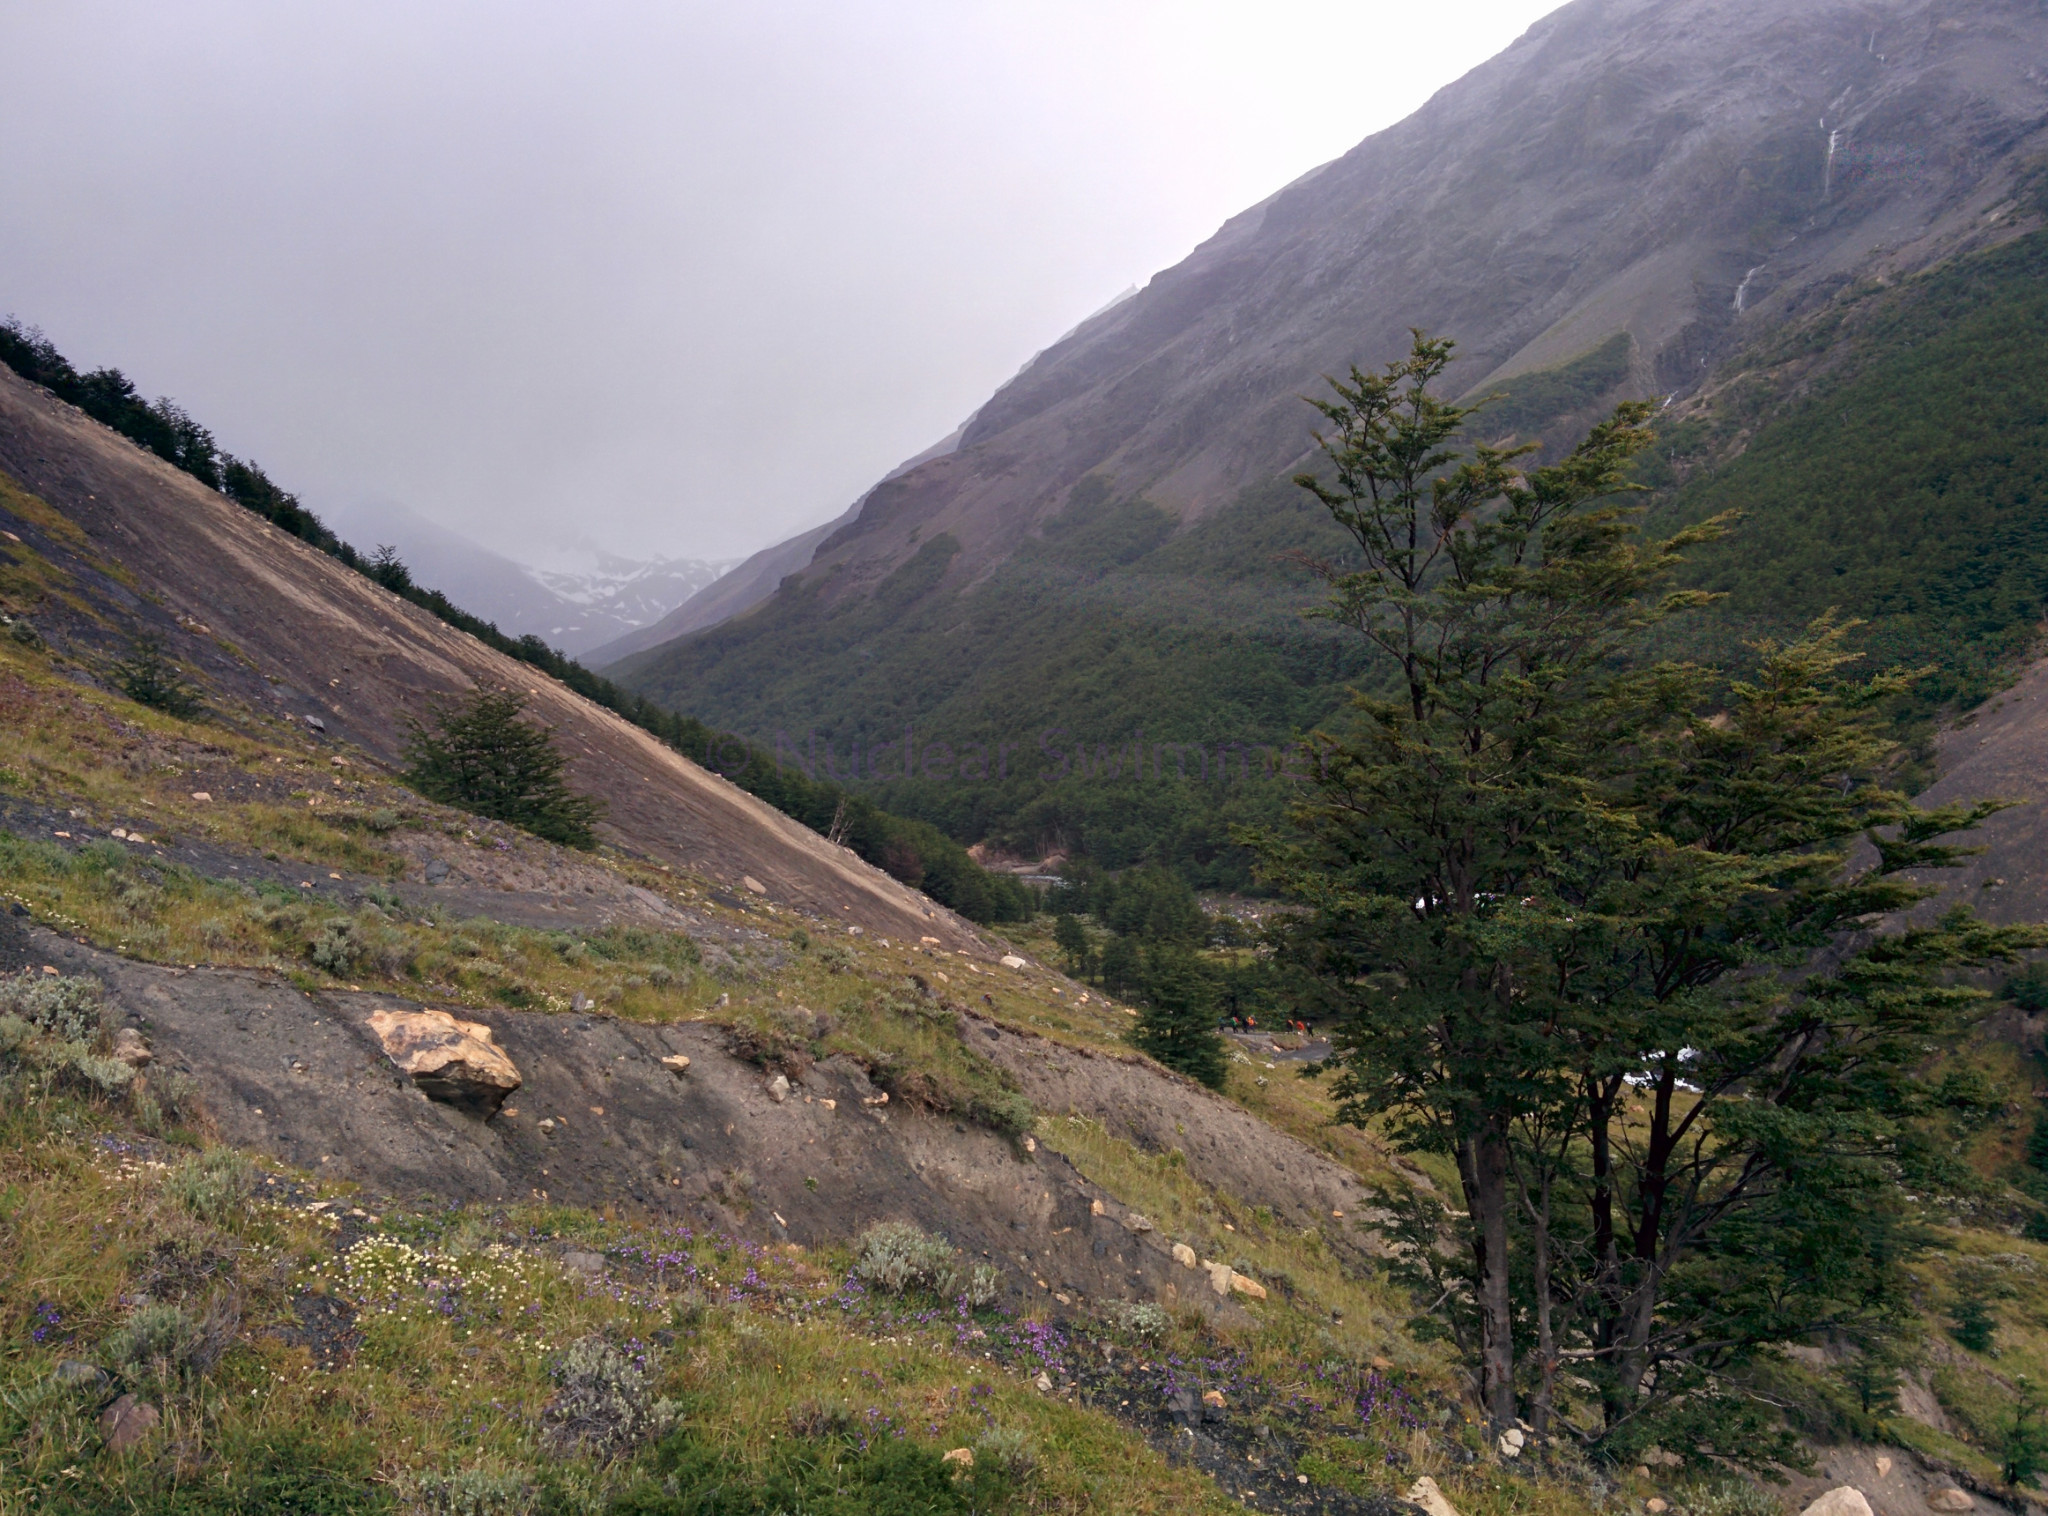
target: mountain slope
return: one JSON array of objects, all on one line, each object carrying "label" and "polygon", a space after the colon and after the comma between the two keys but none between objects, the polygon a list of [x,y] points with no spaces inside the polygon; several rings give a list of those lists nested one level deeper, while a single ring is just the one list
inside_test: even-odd
[{"label": "mountain slope", "polygon": [[953,534],[963,546],[953,577],[971,578],[1063,507],[1079,479],[1098,473],[1120,494],[1142,494],[1178,517],[1205,514],[1303,455],[1312,418],[1298,400],[1323,374],[1394,357],[1412,325],[1458,336],[1470,385],[1559,364],[1626,330],[1635,341],[1634,391],[1656,393],[1689,384],[1740,334],[1873,261],[1909,268],[1983,234],[1982,214],[2006,197],[2016,162],[2048,121],[2048,18],[2029,0],[1957,5],[1936,0],[1822,0],[1790,11],[1774,0],[1575,0],[1402,122],[1229,222],[1189,258],[1046,352],[978,412],[957,450],[877,487],[856,519],[820,548],[814,566],[839,596],[874,583],[913,554],[912,532]]},{"label": "mountain slope", "polygon": [[122,655],[137,632],[163,636],[172,655],[197,667],[216,691],[260,717],[310,718],[388,764],[400,761],[407,717],[426,717],[434,702],[486,682],[530,691],[532,709],[559,732],[572,784],[605,800],[609,810],[605,836],[657,860],[694,867],[733,886],[751,874],[776,898],[817,914],[886,930],[931,932],[963,944],[979,941],[968,924],[535,670],[493,651],[282,532],[10,372],[0,371],[0,517],[15,540],[4,566],[12,590],[39,576],[45,636],[91,664]]},{"label": "mountain slope", "polygon": [[[1837,301],[2025,235],[2040,219],[2024,188],[2048,136],[2048,14],[2032,3],[1830,0],[1789,11],[1772,0],[1576,0],[1405,121],[1234,219],[1188,259],[1051,348],[979,410],[957,449],[885,482],[777,593],[732,621],[621,661],[620,682],[767,744],[786,732],[812,758],[901,740],[1014,749],[1011,771],[966,783],[876,769],[887,803],[1024,852],[1077,844],[1122,862],[1148,853],[1203,867],[1220,856],[1229,808],[1275,803],[1213,784],[1229,745],[1277,744],[1332,711],[1361,668],[1351,651],[1295,619],[1314,589],[1286,553],[1329,550],[1333,540],[1281,481],[1305,459],[1320,375],[1393,357],[1416,324],[1460,339],[1459,386],[1506,393],[1487,431],[1568,441],[1600,408],[1628,395],[1690,395],[1722,362],[1783,328],[1813,331]],[[1143,758],[1147,784],[1074,787],[1073,743]],[[1203,743],[1207,791],[1181,786],[1160,743]],[[1742,579],[1741,541],[1713,563]]]}]

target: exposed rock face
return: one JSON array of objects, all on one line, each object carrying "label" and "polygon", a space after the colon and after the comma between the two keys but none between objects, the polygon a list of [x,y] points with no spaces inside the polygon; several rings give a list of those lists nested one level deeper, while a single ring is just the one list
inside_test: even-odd
[{"label": "exposed rock face", "polygon": [[392,1063],[412,1077],[413,1083],[431,1098],[486,1117],[496,1113],[508,1095],[521,1086],[521,1076],[511,1060],[494,1044],[492,1030],[481,1023],[459,1020],[444,1011],[379,1009],[370,1015],[369,1024]]}]

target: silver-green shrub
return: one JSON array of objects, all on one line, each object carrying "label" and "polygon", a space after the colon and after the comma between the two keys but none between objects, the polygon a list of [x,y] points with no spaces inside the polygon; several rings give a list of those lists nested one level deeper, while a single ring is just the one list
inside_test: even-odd
[{"label": "silver-green shrub", "polygon": [[194,1217],[218,1226],[228,1226],[238,1218],[259,1177],[254,1163],[244,1155],[229,1149],[217,1148],[188,1158],[167,1177],[167,1188],[174,1199]]},{"label": "silver-green shrub", "polygon": [[42,975],[27,970],[22,974],[0,980],[0,1016],[12,1016],[58,1042],[94,1044],[108,1029],[109,1016],[100,982],[90,977]]},{"label": "silver-green shrub", "polygon": [[673,1402],[653,1396],[653,1350],[637,1358],[598,1336],[589,1336],[572,1343],[550,1370],[557,1390],[541,1415],[545,1437],[559,1451],[573,1451],[600,1458],[612,1458],[673,1427],[679,1413]]},{"label": "silver-green shrub", "polygon": [[954,1250],[947,1241],[906,1222],[880,1222],[859,1236],[853,1274],[869,1287],[895,1296],[920,1291],[942,1296],[951,1294],[959,1279]]}]

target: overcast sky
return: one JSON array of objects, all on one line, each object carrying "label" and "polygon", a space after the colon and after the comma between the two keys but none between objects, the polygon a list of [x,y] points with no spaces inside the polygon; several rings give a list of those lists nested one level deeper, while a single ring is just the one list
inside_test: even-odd
[{"label": "overcast sky", "polygon": [[546,565],[583,539],[629,555],[739,556],[837,514],[890,466],[946,434],[1033,353],[1122,291],[1177,261],[1227,217],[1401,116],[1525,29],[1553,0],[1468,0],[1454,7],[1367,0],[723,0],[719,3],[532,3],[0,0],[8,118],[0,137],[0,310],[39,326],[78,364],[121,366],[149,395],[168,394],[340,527],[364,501],[393,500],[511,556]]}]

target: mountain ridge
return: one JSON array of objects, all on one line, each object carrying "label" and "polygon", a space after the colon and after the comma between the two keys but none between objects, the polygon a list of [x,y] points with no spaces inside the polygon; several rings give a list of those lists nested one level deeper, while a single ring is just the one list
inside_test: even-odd
[{"label": "mountain ridge", "polygon": [[1185,519],[1212,511],[1248,484],[1284,471],[1308,449],[1309,417],[1297,401],[1323,374],[1391,358],[1413,324],[1460,338],[1467,388],[1554,366],[1625,330],[1640,349],[1629,389],[1640,396],[1689,387],[1751,327],[1773,319],[1872,261],[1902,272],[1984,239],[1979,220],[2009,189],[2016,160],[2048,139],[2048,16],[2018,0],[1961,7],[1924,0],[1829,0],[1788,18],[1761,0],[1575,0],[1392,127],[1229,220],[1186,259],[1052,346],[980,408],[956,450],[875,487],[856,516],[818,546],[809,567],[837,597],[868,590],[914,552],[913,535],[949,531],[964,547],[953,579],[969,584],[1062,506],[1078,480],[1094,472]]}]

